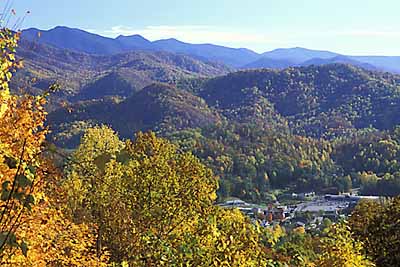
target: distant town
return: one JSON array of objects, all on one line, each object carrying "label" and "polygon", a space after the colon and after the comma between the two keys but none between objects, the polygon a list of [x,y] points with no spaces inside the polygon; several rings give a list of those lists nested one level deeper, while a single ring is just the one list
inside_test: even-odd
[{"label": "distant town", "polygon": [[261,205],[248,203],[240,199],[230,199],[218,204],[221,207],[231,209],[237,208],[252,219],[253,222],[257,221],[264,227],[277,225],[278,224],[290,229],[298,227],[303,227],[307,230],[314,230],[322,227],[324,223],[336,221],[347,218],[360,200],[367,200],[378,201],[383,198],[376,196],[362,196],[355,193],[348,193],[336,195],[330,194],[322,195],[318,195],[314,192],[306,193],[293,193],[285,197],[285,204],[276,201],[267,205]]}]

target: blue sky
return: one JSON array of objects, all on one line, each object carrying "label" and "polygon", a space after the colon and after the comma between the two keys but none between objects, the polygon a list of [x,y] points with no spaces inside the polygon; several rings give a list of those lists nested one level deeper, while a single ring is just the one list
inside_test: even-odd
[{"label": "blue sky", "polygon": [[[400,55],[400,0],[394,0],[139,0],[13,0],[13,5],[19,16],[28,10],[32,13],[26,18],[22,28],[35,27],[42,29],[48,29],[58,25],[80,28],[103,35],[114,37],[120,34],[140,34],[151,40],[167,38],[176,38],[183,41],[195,43],[212,43],[234,47],[244,47],[263,52],[282,47],[294,47],[298,46],[313,49],[329,50],[345,54],[362,55]],[[4,4],[5,0],[0,0],[0,6]]]}]

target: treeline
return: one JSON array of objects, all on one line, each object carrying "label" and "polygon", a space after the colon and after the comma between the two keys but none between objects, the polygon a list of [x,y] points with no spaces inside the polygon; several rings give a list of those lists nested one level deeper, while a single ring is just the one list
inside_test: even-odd
[{"label": "treeline", "polygon": [[400,194],[399,166],[400,158],[399,128],[385,132],[374,130],[369,131],[365,130],[348,137],[330,141],[299,136],[273,128],[266,128],[253,124],[220,123],[206,128],[181,130],[165,136],[178,144],[181,148],[192,152],[197,156],[220,177],[220,187],[218,193],[221,198],[233,196],[255,202],[264,202],[272,199],[270,193],[272,189],[286,189],[292,192],[307,192],[332,193],[349,192],[354,188],[360,188],[361,193],[366,195],[395,196]]},{"label": "treeline", "polygon": [[[398,162],[398,132],[400,97],[398,86],[400,79],[398,75],[368,71],[348,65],[334,64],[333,65],[290,68],[283,70],[256,70],[242,71],[214,78],[183,79],[179,81],[177,87],[163,84],[152,84],[125,99],[117,97],[76,103],[53,112],[49,116],[49,124],[52,130],[49,140],[62,147],[75,148],[86,129],[96,125],[108,124],[123,138],[131,138],[134,132],[151,130],[190,151],[198,157],[220,177],[220,187],[217,194],[222,198],[232,196],[255,202],[264,202],[271,199],[271,189],[285,189],[298,192],[315,191],[322,193],[337,193],[359,188],[361,193],[371,195],[394,196],[399,195]],[[108,88],[107,83],[97,88]]]},{"label": "treeline", "polygon": [[289,133],[280,132],[272,128],[261,128],[254,124],[235,124],[231,123],[211,126],[203,129],[179,131],[166,137],[178,143],[184,149],[191,151],[213,169],[214,173],[220,177],[220,185],[219,194],[221,198],[234,196],[255,202],[263,202],[269,199],[269,190],[279,188],[290,188],[294,190],[307,191],[320,190],[333,186],[337,182],[332,178],[336,175],[341,176],[340,170],[330,157],[331,145],[325,141],[293,135]]}]

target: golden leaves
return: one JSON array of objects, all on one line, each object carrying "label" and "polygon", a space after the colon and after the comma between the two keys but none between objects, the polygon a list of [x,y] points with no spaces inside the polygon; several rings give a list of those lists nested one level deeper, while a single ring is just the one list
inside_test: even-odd
[{"label": "golden leaves", "polygon": [[126,260],[132,266],[260,266],[266,262],[257,230],[238,210],[223,210],[213,206],[216,196],[217,182],[211,171],[203,165],[192,154],[179,152],[176,146],[163,139],[156,137],[154,133],[138,133],[133,141],[128,141],[120,148],[120,142],[112,130],[103,126],[91,129],[85,135],[71,162],[68,181],[69,199],[77,199],[71,207],[79,220],[98,223],[99,227],[98,238],[102,239],[111,252],[111,258],[117,261]]},{"label": "golden leaves", "polygon": [[316,266],[327,267],[335,266],[352,267],[371,267],[375,265],[365,258],[362,252],[362,246],[361,242],[354,240],[352,237],[349,226],[345,223],[338,223],[332,225],[328,232],[326,237],[322,238],[320,247],[321,251],[320,255],[316,262],[315,261]]},{"label": "golden leaves", "polygon": [[46,96],[37,96],[25,95],[19,96],[10,94],[8,84],[16,68],[20,67],[21,63],[16,61],[14,54],[19,36],[4,28],[0,33],[0,183],[1,187],[0,208],[0,221],[1,235],[0,266],[106,266],[107,257],[97,258],[96,253],[92,250],[95,240],[92,231],[95,226],[73,224],[61,211],[61,206],[52,204],[58,202],[48,198],[44,189],[56,178],[49,179],[49,172],[51,168],[41,157],[43,142],[48,131],[44,125],[47,113],[43,107],[46,103]]}]

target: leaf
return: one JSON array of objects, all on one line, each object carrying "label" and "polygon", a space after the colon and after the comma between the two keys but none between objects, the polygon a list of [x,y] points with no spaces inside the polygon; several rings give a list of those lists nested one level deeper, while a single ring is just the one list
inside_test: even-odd
[{"label": "leaf", "polygon": [[4,188],[2,188],[0,199],[3,201],[5,201],[9,198],[10,194],[10,191],[8,189]]},{"label": "leaf", "polygon": [[103,173],[105,169],[105,166],[111,159],[112,158],[110,154],[106,153],[107,154],[103,154],[94,159],[94,163]]},{"label": "leaf", "polygon": [[4,156],[5,160],[4,160],[8,167],[12,169],[15,169],[17,167],[18,161],[14,158],[6,156]]},{"label": "leaf", "polygon": [[20,245],[21,250],[24,256],[27,257],[28,247],[26,243],[24,242],[26,241],[22,241],[22,243]]},{"label": "leaf", "polygon": [[25,175],[21,175],[23,174],[19,175],[18,174],[16,178],[19,185],[24,188],[28,186],[31,186],[32,185],[32,181]]},{"label": "leaf", "polygon": [[33,196],[32,195],[28,195],[26,198],[24,205],[30,212],[32,210],[32,206],[35,202],[35,200]]}]

